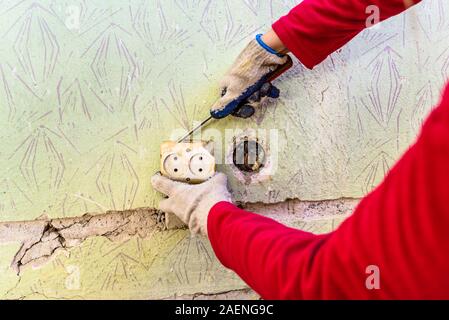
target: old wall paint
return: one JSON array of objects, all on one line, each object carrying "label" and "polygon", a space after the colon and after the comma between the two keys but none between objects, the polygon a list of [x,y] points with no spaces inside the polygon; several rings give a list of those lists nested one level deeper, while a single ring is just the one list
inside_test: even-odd
[{"label": "old wall paint", "polygon": [[[176,128],[189,128],[194,120],[199,120],[208,114],[208,107],[216,97],[217,79],[248,39],[272,20],[270,7],[266,6],[258,13],[261,4],[230,1],[114,1],[8,1],[2,6],[0,28],[4,44],[0,50],[2,93],[0,102],[2,106],[1,135],[4,144],[1,151],[1,220],[21,220],[46,214],[53,217],[79,214],[83,212],[156,205],[157,198],[149,183],[149,178],[158,168],[159,145]],[[276,11],[285,11],[288,7],[281,2]]]},{"label": "old wall paint", "polygon": [[[0,220],[30,219],[45,214],[55,217],[98,211],[156,205],[158,198],[149,183],[149,177],[158,167],[158,146],[175,128],[187,128],[207,115],[207,108],[217,96],[216,81],[238,52],[255,33],[266,29],[272,21],[293,5],[296,1],[172,1],[7,1],[1,10],[0,30],[2,35],[0,103],[2,110],[0,135],[3,141],[0,159]],[[214,125],[217,129],[254,127],[278,130],[280,164],[269,182],[246,186],[231,178],[236,197],[241,200],[275,202],[286,198],[317,199],[362,196],[375,185],[415,136],[423,117],[436,101],[449,71],[448,3],[438,1],[426,1],[405,15],[397,17],[374,29],[364,31],[358,38],[313,71],[304,70],[299,64],[279,84],[283,92],[283,99],[261,110],[251,121],[229,119]]]},{"label": "old wall paint", "polygon": [[[55,218],[116,209],[156,206],[160,197],[150,187],[149,178],[158,167],[159,145],[176,128],[187,128],[207,115],[208,106],[217,98],[217,81],[231,61],[255,33],[265,30],[272,22],[299,1],[130,0],[126,1],[17,1],[3,1],[0,10],[0,32],[2,39],[0,50],[0,138],[0,221],[29,220],[44,215]],[[290,198],[314,200],[361,196],[370,190],[381,178],[415,136],[423,118],[437,100],[443,84],[449,73],[449,4],[440,0],[427,0],[405,15],[399,16],[374,29],[367,30],[312,72],[298,65],[278,83],[283,93],[281,100],[262,109],[249,121],[229,119],[214,125],[216,129],[253,127],[278,130],[280,163],[276,174],[261,184],[244,185],[229,175],[237,200],[275,202]],[[39,269],[27,269],[19,278],[9,266],[19,248],[18,243],[0,246],[2,269],[0,292],[5,297],[158,297],[243,288],[241,281],[219,266],[209,246],[202,240],[191,240],[185,230],[158,232],[146,239],[135,238],[118,244],[101,237],[91,238]],[[82,284],[74,290],[66,276],[80,271]],[[332,226],[326,223],[317,232],[328,232]],[[223,167],[219,169],[231,173],[229,168]],[[298,222],[297,227],[308,227]]]}]

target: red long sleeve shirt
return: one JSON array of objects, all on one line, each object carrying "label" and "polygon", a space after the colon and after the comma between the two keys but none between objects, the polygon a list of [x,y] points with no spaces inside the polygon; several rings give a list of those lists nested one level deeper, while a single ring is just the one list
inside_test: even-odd
[{"label": "red long sleeve shirt", "polygon": [[[265,299],[384,299],[449,298],[449,85],[439,106],[433,111],[424,124],[417,140],[389,172],[382,183],[361,201],[351,216],[344,221],[337,230],[327,234],[317,235],[287,227],[265,217],[242,210],[227,202],[220,202],[211,209],[208,220],[208,234],[215,253],[224,266],[234,270],[242,279]],[[364,28],[365,8],[368,4],[377,4],[384,19],[404,10],[403,0],[306,0],[287,15],[274,24],[274,29],[287,47],[308,67],[313,67],[334,50],[340,47]],[[379,288],[372,288],[378,274]]]}]

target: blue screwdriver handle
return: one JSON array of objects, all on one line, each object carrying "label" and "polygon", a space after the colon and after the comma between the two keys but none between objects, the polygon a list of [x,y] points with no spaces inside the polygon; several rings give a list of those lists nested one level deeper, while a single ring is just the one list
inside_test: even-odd
[{"label": "blue screwdriver handle", "polygon": [[223,108],[218,110],[212,110],[211,113],[212,118],[221,119],[226,117],[232,114],[242,106],[252,95],[260,90],[265,83],[270,83],[291,68],[293,64],[291,57],[288,54],[286,63],[282,64],[278,68],[264,76],[260,79],[254,84],[247,88],[240,96],[229,103]]}]

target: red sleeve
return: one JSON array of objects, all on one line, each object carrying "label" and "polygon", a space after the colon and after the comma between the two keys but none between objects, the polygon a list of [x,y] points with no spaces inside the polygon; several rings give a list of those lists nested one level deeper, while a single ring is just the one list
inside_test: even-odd
[{"label": "red sleeve", "polygon": [[367,26],[367,20],[371,22],[370,16],[372,15],[371,6],[377,6],[379,9],[379,14],[380,22],[400,13],[413,4],[420,2],[420,0],[310,0],[304,0],[287,14],[274,23],[272,27],[283,43],[306,67],[311,68],[323,61],[329,55],[344,45],[348,42]]},{"label": "red sleeve", "polygon": [[[434,110],[424,124],[418,140],[402,157],[377,188],[362,200],[352,215],[334,232],[323,235],[315,235],[284,226],[272,220],[240,209],[227,202],[218,203],[211,209],[208,220],[208,233],[213,248],[220,261],[227,267],[232,269],[265,299],[348,299],[389,298],[411,299],[420,298],[449,298],[449,95],[449,85],[440,106]],[[379,289],[367,287],[366,283],[371,284],[372,267],[378,268],[375,274],[379,276]]]}]

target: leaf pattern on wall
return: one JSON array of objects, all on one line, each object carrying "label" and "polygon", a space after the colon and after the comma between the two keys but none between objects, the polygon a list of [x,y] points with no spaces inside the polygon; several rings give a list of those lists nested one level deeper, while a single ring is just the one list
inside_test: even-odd
[{"label": "leaf pattern on wall", "polygon": [[[149,184],[151,175],[159,169],[159,145],[176,130],[187,129],[208,115],[208,109],[218,96],[218,81],[238,53],[255,34],[268,29],[273,21],[301,1],[219,0],[136,0],[86,1],[19,0],[0,2],[0,33],[3,37],[0,52],[0,136],[4,142],[0,151],[0,220],[32,219],[44,214],[52,216],[78,215],[88,211],[128,208],[157,204],[160,198]],[[448,2],[430,0],[380,25],[363,31],[360,35],[313,70],[308,70],[299,63],[276,83],[281,90],[281,99],[267,103],[250,121],[231,119],[214,123],[210,128],[222,133],[226,129],[278,129],[280,164],[271,178],[260,183],[242,184],[228,166],[218,168],[227,173],[238,200],[275,202],[290,198],[313,200],[362,196],[381,180],[386,171],[374,168],[390,168],[415,137],[425,117],[437,101],[444,83],[449,76],[449,37]]]}]

